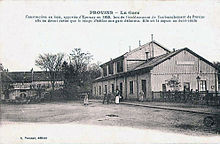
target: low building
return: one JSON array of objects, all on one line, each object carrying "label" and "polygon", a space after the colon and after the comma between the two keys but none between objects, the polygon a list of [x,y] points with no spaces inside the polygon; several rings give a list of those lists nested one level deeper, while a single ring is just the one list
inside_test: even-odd
[{"label": "low building", "polygon": [[[15,97],[22,95],[27,95],[31,96],[35,94],[32,90],[35,89],[48,89],[46,90],[52,89],[51,80],[49,74],[49,72],[41,71],[36,71],[34,72],[2,72],[0,75],[1,75],[2,91],[4,91],[1,97],[1,99],[15,99]],[[57,74],[55,78],[55,89],[58,89],[62,87],[64,83],[64,82],[62,79],[61,75]]]},{"label": "low building", "polygon": [[93,95],[98,97],[102,97],[106,93],[114,93],[116,89],[120,90],[122,96],[126,99],[138,99],[141,92],[144,92],[145,99],[152,99],[152,92],[175,90],[181,91],[185,90],[202,91],[207,91],[218,92],[218,83],[217,70],[213,64],[207,60],[197,54],[188,48],[184,48],[177,50],[170,51],[156,41],[152,41],[148,43],[143,45],[142,45],[135,49],[124,54],[101,65],[102,71],[102,76],[96,79],[93,83]]}]

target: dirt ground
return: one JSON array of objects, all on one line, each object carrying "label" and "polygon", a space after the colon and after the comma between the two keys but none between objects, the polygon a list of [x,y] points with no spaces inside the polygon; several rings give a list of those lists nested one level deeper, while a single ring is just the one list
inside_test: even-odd
[{"label": "dirt ground", "polygon": [[119,104],[120,105],[112,104],[104,104],[104,105],[100,102],[90,102],[88,106],[84,106],[81,101],[74,102],[69,101],[67,102],[57,102],[34,104],[15,105],[11,104],[1,104],[1,123],[10,122],[44,123],[65,124],[84,124],[89,125],[108,126],[131,127],[129,128],[147,129],[158,130],[164,132],[171,132],[184,134],[189,135],[205,136],[209,135],[214,136],[219,136],[214,127],[210,128],[203,127],[203,120],[204,116],[197,114],[166,110],[157,109],[151,108],[130,106]]}]

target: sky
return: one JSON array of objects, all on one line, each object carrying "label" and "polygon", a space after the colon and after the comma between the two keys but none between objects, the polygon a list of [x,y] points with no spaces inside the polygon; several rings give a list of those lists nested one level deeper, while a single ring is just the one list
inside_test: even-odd
[{"label": "sky", "polygon": [[[129,50],[129,46],[133,49],[138,47],[140,41],[142,45],[151,41],[151,34],[154,34],[154,39],[165,47],[171,50],[187,47],[198,54],[211,62],[216,61],[220,61],[220,1],[183,1],[179,2],[173,1],[158,1],[154,2],[150,1],[106,1],[104,2],[98,1],[18,1],[0,1],[0,63],[11,71],[29,71],[33,68],[36,70],[41,70],[35,65],[35,61],[40,54],[47,53],[64,53],[68,54],[75,48],[80,48],[85,52],[90,52],[93,56],[93,62],[99,62],[103,63],[109,60],[123,54]],[[205,16],[204,19],[196,23],[113,23],[40,23],[36,23],[29,19],[25,19],[26,14],[35,16],[44,15],[63,15],[89,15],[89,10],[106,11],[139,11],[141,15],[149,16],[168,15],[192,15]]]}]

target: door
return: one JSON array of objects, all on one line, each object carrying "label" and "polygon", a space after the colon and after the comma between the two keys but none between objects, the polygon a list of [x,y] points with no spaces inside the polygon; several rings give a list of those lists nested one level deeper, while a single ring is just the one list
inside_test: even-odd
[{"label": "door", "polygon": [[107,94],[107,85],[105,85],[105,94]]},{"label": "door", "polygon": [[143,93],[144,91],[144,98],[146,98],[146,80],[141,80],[142,88]]},{"label": "door", "polygon": [[123,89],[123,85],[121,81],[120,86],[120,95],[122,96]]}]

